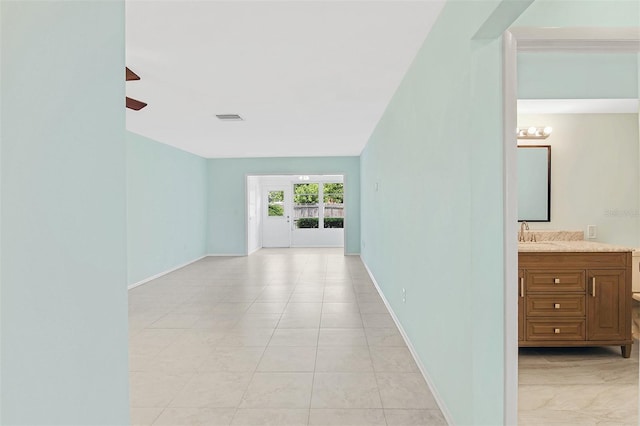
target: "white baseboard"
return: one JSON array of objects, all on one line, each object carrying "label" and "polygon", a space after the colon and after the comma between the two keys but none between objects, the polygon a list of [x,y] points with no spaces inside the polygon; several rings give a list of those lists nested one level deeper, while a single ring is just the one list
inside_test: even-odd
[{"label": "white baseboard", "polygon": [[454,425],[451,415],[448,410],[446,405],[437,391],[429,375],[419,357],[415,349],[404,330],[401,324],[378,284],[373,274],[364,260],[361,255],[361,260],[385,305],[402,336],[408,348],[427,384],[437,404],[446,420],[449,425]]},{"label": "white baseboard", "polygon": [[342,248],[345,246],[341,245],[291,245],[291,248]]},{"label": "white baseboard", "polygon": [[243,253],[210,253],[205,256],[206,257],[246,257],[247,255]]},{"label": "white baseboard", "polygon": [[128,290],[130,290],[141,285],[170,273],[177,270],[196,262],[206,257],[207,256],[202,256],[198,258],[180,265],[150,277],[144,279],[133,284],[128,285]]},{"label": "white baseboard", "polygon": [[247,256],[252,254],[256,252],[262,248],[263,247],[258,247],[248,252]]}]

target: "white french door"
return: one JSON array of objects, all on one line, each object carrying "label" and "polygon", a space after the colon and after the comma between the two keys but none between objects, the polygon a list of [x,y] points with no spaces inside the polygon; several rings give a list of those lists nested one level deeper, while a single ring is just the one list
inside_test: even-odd
[{"label": "white french door", "polygon": [[264,205],[263,212],[263,247],[268,247],[272,248],[281,247],[291,247],[291,232],[292,196],[291,185],[279,185],[277,186],[268,186],[264,187],[263,194]]}]

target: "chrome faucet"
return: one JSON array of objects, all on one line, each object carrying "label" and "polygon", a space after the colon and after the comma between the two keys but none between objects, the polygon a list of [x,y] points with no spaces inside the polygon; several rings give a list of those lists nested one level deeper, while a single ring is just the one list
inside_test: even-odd
[{"label": "chrome faucet", "polygon": [[522,221],[521,224],[519,236],[518,241],[521,242],[526,242],[526,241],[524,234],[524,230],[529,231],[529,226],[527,222],[526,221]]}]

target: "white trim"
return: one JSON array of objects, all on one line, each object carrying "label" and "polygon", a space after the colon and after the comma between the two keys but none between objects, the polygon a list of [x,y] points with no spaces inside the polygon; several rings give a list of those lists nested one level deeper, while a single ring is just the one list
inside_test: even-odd
[{"label": "white trim", "polygon": [[523,114],[634,114],[639,112],[639,100],[636,98],[619,98],[617,99],[517,99],[517,106],[518,115]]},{"label": "white trim", "polygon": [[[244,210],[245,214],[244,228],[246,245],[246,257],[263,247],[262,241],[263,239],[262,235],[263,233],[264,219],[262,216],[262,204],[263,200],[262,185],[259,175],[253,175],[245,173],[244,183],[245,197],[245,206]],[[260,225],[257,228],[257,233],[258,243],[257,247],[252,250],[249,250],[250,245],[249,234],[249,210],[250,206],[249,191],[249,178],[254,177],[258,179],[257,186],[257,195],[261,202],[258,208],[258,214],[256,215],[256,219]]]},{"label": "white trim", "polygon": [[248,179],[250,175],[245,172],[244,183],[244,191],[245,195],[244,200],[245,204],[244,213],[245,216],[244,221],[244,229],[246,249],[246,256],[250,255],[249,249],[250,245],[249,236],[249,207],[250,203],[249,202]]},{"label": "white trim", "polygon": [[292,245],[291,248],[342,248],[345,246],[343,245]]},{"label": "white trim", "polygon": [[246,257],[247,255],[248,254],[242,253],[210,253],[205,256],[206,257]]},{"label": "white trim", "polygon": [[504,400],[504,425],[516,425],[518,417],[518,300],[517,285],[512,284],[517,281],[517,265],[518,261],[517,244],[517,142],[515,130],[517,126],[517,42],[511,33],[506,31],[503,36],[503,118],[504,122],[503,135],[504,146],[503,151],[503,167],[504,171],[503,192],[504,201],[503,208],[504,220],[503,224],[504,246],[504,298],[505,302],[504,311],[504,368],[503,372]]},{"label": "white trim", "polygon": [[[295,173],[287,172],[279,173],[275,172],[251,173],[245,173],[245,239],[247,242],[247,251],[248,249],[248,211],[247,178],[251,176],[258,177],[287,177],[305,175],[316,177],[328,177],[332,176],[341,177],[341,183],[343,183],[344,193],[344,198],[343,202],[344,208],[343,242],[343,245],[339,246],[318,246],[317,248],[327,247],[332,248],[336,248],[343,247],[344,255],[347,255],[347,246],[348,212],[349,204],[347,201],[348,181],[348,176],[346,171],[341,172],[309,173]],[[320,179],[317,183],[340,183],[340,179]],[[303,246],[295,246],[290,245],[290,248],[303,248]],[[268,247],[262,247],[262,240],[259,248],[270,248]],[[310,246],[304,246],[305,247],[314,248]],[[354,253],[358,255],[360,253]]]},{"label": "white trim", "polygon": [[517,41],[517,52],[544,52],[557,51],[565,52],[610,53],[637,53],[640,49],[640,29],[636,27],[605,28],[589,27],[540,28],[535,27],[515,27],[508,30]]},{"label": "white trim", "polygon": [[[349,203],[347,203],[347,194],[348,190],[347,178],[347,174],[343,172],[342,176],[343,190],[343,242],[342,246],[343,250],[343,255],[347,255],[347,241],[348,211]],[[361,191],[360,187],[358,191]]]},{"label": "white trim", "polygon": [[203,259],[208,256],[202,256],[198,258],[180,265],[152,276],[144,279],[128,286],[128,291],[134,288],[144,284],[148,282],[161,277],[191,264]]},{"label": "white trim", "polygon": [[640,27],[632,28],[511,28],[503,33],[503,133],[504,155],[503,161],[504,241],[504,293],[505,331],[504,335],[505,361],[505,397],[505,424],[517,424],[517,395],[518,383],[517,328],[518,319],[517,304],[517,286],[512,284],[517,281],[517,192],[516,147],[515,132],[517,117],[517,52],[522,51],[578,51],[588,53],[599,53],[604,51],[609,53],[624,52],[632,52],[636,53],[640,51]]},{"label": "white trim", "polygon": [[362,262],[377,291],[382,299],[386,307],[390,314],[411,354],[415,361],[437,404],[445,419],[449,425],[454,425],[452,417],[444,401],[439,394],[416,351],[395,313],[378,284],[373,274],[364,259],[360,256]]}]

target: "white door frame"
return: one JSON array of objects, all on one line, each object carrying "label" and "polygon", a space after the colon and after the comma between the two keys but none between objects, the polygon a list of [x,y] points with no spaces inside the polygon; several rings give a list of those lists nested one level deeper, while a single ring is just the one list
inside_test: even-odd
[{"label": "white door frame", "polygon": [[518,320],[518,290],[516,285],[518,262],[516,222],[517,223],[517,144],[515,128],[517,128],[517,53],[522,51],[535,52],[561,51],[568,52],[601,53],[636,53],[640,52],[640,27],[622,28],[589,28],[583,27],[561,28],[541,28],[524,27],[509,29],[503,33],[503,135],[504,151],[503,155],[504,219],[504,305],[505,321],[504,328],[505,368],[504,373],[505,409],[504,418],[507,425],[517,425],[518,379],[518,336],[517,332]]},{"label": "white door frame", "polygon": [[[347,242],[348,214],[349,204],[347,201],[347,192],[350,191],[348,183],[348,176],[346,172],[342,171],[326,171],[319,173],[306,172],[296,173],[287,172],[281,173],[246,173],[244,177],[245,203],[244,213],[245,217],[244,225],[245,231],[245,245],[246,245],[244,253],[247,257],[249,254],[249,207],[248,184],[247,178],[251,176],[260,178],[274,176],[286,176],[315,175],[322,176],[337,175],[342,176],[342,182],[344,186],[344,216],[345,214],[343,232],[344,236],[343,253],[346,257],[347,253]],[[262,236],[262,228],[260,232]]]}]

